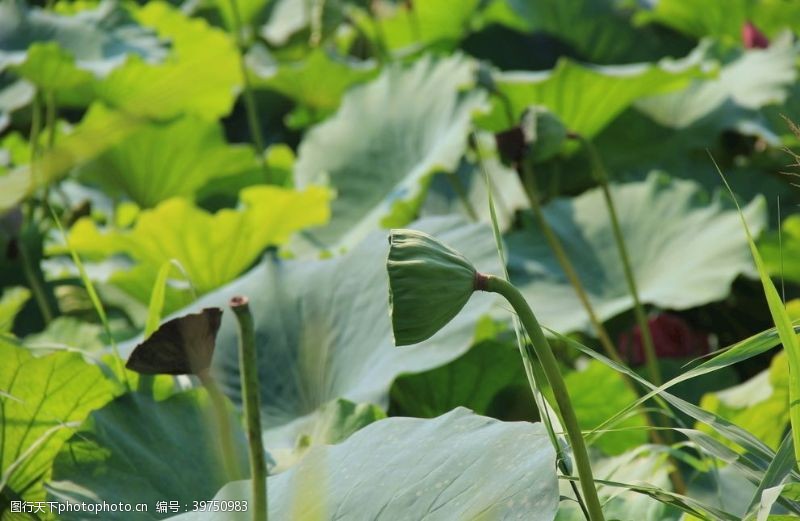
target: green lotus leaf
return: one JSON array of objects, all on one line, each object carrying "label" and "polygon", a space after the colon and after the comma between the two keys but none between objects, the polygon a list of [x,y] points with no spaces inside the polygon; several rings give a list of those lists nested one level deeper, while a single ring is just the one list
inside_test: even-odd
[{"label": "green lotus leaf", "polygon": [[35,88],[31,83],[23,79],[20,79],[8,72],[0,72],[0,131],[3,131],[11,123],[11,114],[16,111],[28,105],[33,99]]},{"label": "green lotus leaf", "polygon": [[[184,505],[191,507],[193,501],[210,499],[221,486],[232,479],[240,479],[250,473],[227,476],[224,469],[214,419],[214,412],[207,392],[201,388],[184,392],[159,401],[140,393],[125,394],[90,415],[73,437],[62,447],[53,464],[52,477],[47,487],[50,501],[92,503],[103,502],[148,503],[149,513],[137,514],[137,519],[152,520],[168,517],[155,511],[156,502],[177,500],[183,509]],[[246,441],[233,407],[229,405],[229,422],[240,469],[246,469]],[[82,512],[63,512],[59,518],[67,520],[86,519],[97,514]],[[103,519],[116,520],[132,519],[130,512],[102,512]]]},{"label": "green lotus leaf", "polygon": [[115,69],[105,78],[92,84],[91,89],[80,89],[70,95],[87,106],[91,100],[98,99],[129,114],[164,120],[183,114],[192,114],[208,120],[213,120],[228,114],[232,109],[236,94],[242,82],[238,53],[232,38],[222,30],[212,27],[201,19],[188,17],[179,10],[163,2],[153,1],[133,11],[133,16],[141,25],[153,29],[160,38],[168,39],[171,43],[171,50],[161,63],[153,64],[134,55],[130,56],[123,66]]},{"label": "green lotus leaf", "polygon": [[389,235],[389,253],[386,265],[389,278],[389,298],[395,344],[399,347],[418,343],[428,339],[449,323],[461,310],[477,288],[476,283],[478,274],[472,264],[460,253],[423,232],[406,229],[393,229]]},{"label": "green lotus leaf", "polygon": [[[466,407],[478,413],[506,419],[501,413],[506,413],[508,404],[502,402],[503,392],[523,389],[527,400],[530,394],[525,372],[517,346],[494,340],[486,340],[476,344],[462,356],[443,366],[421,373],[402,376],[395,381],[391,390],[392,416],[437,417],[457,407]],[[535,404],[530,406],[535,410]]]},{"label": "green lotus leaf", "polygon": [[[359,431],[339,445],[323,446],[312,449],[296,467],[268,479],[270,517],[277,519],[327,519],[336,516],[344,518],[453,520],[458,519],[514,519],[518,517],[535,521],[550,521],[555,518],[559,501],[555,465],[555,455],[543,425],[524,422],[506,423],[476,415],[465,409],[460,408],[435,419],[392,418],[376,422]],[[230,513],[192,512],[175,517],[175,521],[244,521],[250,519],[251,513]],[[228,484],[214,497],[218,500],[248,500],[251,483],[242,481]]]},{"label": "green lotus leaf", "polygon": [[559,0],[496,0],[491,2],[484,15],[485,23],[499,23],[522,33],[538,33],[557,38],[565,47],[565,53],[576,56],[578,60],[599,64],[617,64],[656,61],[666,56],[680,56],[688,52],[694,42],[654,27],[637,27],[632,23],[630,10],[615,0],[573,0],[566,2]]},{"label": "green lotus leaf", "polygon": [[[789,35],[784,35],[767,49],[750,49],[724,65],[716,78],[695,80],[684,90],[642,98],[635,103],[636,108],[660,124],[668,127],[681,129],[686,128],[712,113],[721,109],[727,101],[740,108],[740,117],[743,110],[754,110],[766,105],[781,103],[788,97],[789,90],[798,75],[795,66],[798,53]],[[723,113],[730,122],[736,114]]]},{"label": "green lotus leaf", "polygon": [[[372,404],[358,404],[342,399],[336,399],[321,406],[317,411],[277,428],[270,429],[265,433],[264,440],[265,444],[270,447],[270,455],[276,463],[271,473],[279,473],[296,464],[311,448],[321,445],[329,445],[342,442],[355,432],[367,425],[386,417],[386,413],[379,406]],[[294,441],[293,446],[287,443]]]},{"label": "green lotus leaf", "polygon": [[[717,195],[711,199],[696,182],[670,179],[655,173],[643,181],[612,185],[611,189],[642,302],[667,309],[686,309],[722,299],[729,293],[731,283],[738,275],[753,273],[752,261],[737,212]],[[600,189],[593,189],[573,199],[557,199],[544,208],[545,216],[566,250],[599,318],[604,321],[633,307],[613,236],[607,210]],[[543,325],[560,332],[591,331],[588,318],[538,227],[531,223],[523,229],[507,235],[510,279],[522,290]],[[765,226],[765,206],[763,198],[757,197],[743,211],[754,234]]]},{"label": "green lotus leaf", "polygon": [[20,65],[14,68],[15,73],[29,81],[45,92],[54,92],[61,89],[73,88],[90,82],[95,78],[91,72],[78,68],[72,55],[63,49],[55,42],[47,42],[45,43],[34,43],[28,48],[26,61]]},{"label": "green lotus leaf", "polygon": [[800,5],[793,2],[770,0],[753,2],[748,0],[730,0],[723,3],[712,0],[660,0],[645,6],[641,4],[640,11],[636,13],[635,20],[639,23],[659,23],[696,38],[711,36],[729,43],[740,43],[742,38],[742,28],[746,22],[751,22],[771,39],[784,29],[796,30],[800,25]]},{"label": "green lotus leaf", "polygon": [[[560,59],[553,70],[536,72],[494,72],[493,83],[498,95],[493,96],[492,111],[486,116],[478,119],[478,123],[488,130],[496,132],[515,125],[525,109],[532,105],[541,105],[553,112],[571,130],[589,138],[594,136],[637,99],[643,96],[677,89],[686,86],[690,79],[699,75],[700,53],[695,53],[681,60],[664,59],[655,64],[645,63],[620,66],[601,66],[583,65],[565,58]],[[514,121],[509,121],[509,116],[513,116]]]},{"label": "green lotus leaf", "polygon": [[[782,352],[773,357],[770,367],[742,383],[717,392],[705,394],[700,401],[700,406],[745,429],[761,440],[773,449],[777,449],[783,437],[784,432],[789,423],[789,384],[788,363],[785,353]],[[697,423],[696,428],[714,437],[732,448],[737,448],[705,424]]]},{"label": "green lotus leaf", "polygon": [[30,290],[24,287],[12,287],[4,289],[0,297],[0,334],[10,333],[13,329],[14,320],[31,296]]},{"label": "green lotus leaf", "polygon": [[795,283],[800,282],[800,263],[796,260],[800,251],[800,216],[793,215],[785,219],[782,224],[780,234],[776,230],[765,233],[758,245],[768,271],[772,276],[782,278]]},{"label": "green lotus leaf", "polygon": [[138,56],[149,62],[157,62],[165,56],[165,45],[153,32],[137,23],[126,8],[114,1],[103,1],[94,8],[67,15],[38,8],[28,8],[25,3],[13,0],[3,0],[0,4],[0,71],[9,66],[19,66],[19,72],[41,87],[47,89],[58,89],[71,87],[95,77],[103,77],[124,63],[129,56]]},{"label": "green lotus leaf", "polygon": [[44,330],[24,337],[24,346],[38,351],[47,350],[58,350],[66,347],[75,348],[85,351],[98,352],[102,351],[105,346],[105,335],[101,325],[80,320],[74,317],[66,316],[59,316],[47,325]]},{"label": "green lotus leaf", "polygon": [[[328,190],[313,187],[301,192],[263,185],[246,188],[240,194],[242,209],[223,209],[213,215],[181,198],[173,198],[163,202],[153,209],[142,211],[132,229],[101,231],[90,218],[82,218],[69,230],[69,245],[79,253],[94,258],[104,258],[113,253],[126,253],[139,264],[151,268],[141,273],[151,275],[157,273],[163,264],[174,259],[184,268],[187,277],[198,294],[204,294],[232,280],[253,264],[266,247],[285,243],[292,233],[307,227],[323,223],[328,219]],[[53,252],[58,253],[62,249],[56,248]],[[154,279],[148,284],[152,289]]]},{"label": "green lotus leaf", "polygon": [[[268,19],[259,31],[260,36],[274,47],[287,47],[299,36],[313,48],[329,38],[346,19],[346,15],[351,7],[363,7],[365,0],[332,0],[319,4],[313,5],[291,0],[276,0],[269,5]],[[259,0],[249,0],[249,3],[257,4]]]},{"label": "green lotus leaf", "polygon": [[480,9],[481,0],[428,0],[414,3],[412,7],[403,2],[398,2],[393,5],[386,3],[376,13],[378,27],[369,14],[363,10],[354,14],[355,24],[377,45],[400,54],[409,54],[430,47],[451,50],[455,48],[459,41],[467,35],[472,23]]},{"label": "green lotus leaf", "polygon": [[389,65],[374,82],[354,87],[346,94],[338,111],[333,117],[308,131],[300,145],[294,178],[299,187],[318,184],[326,179],[338,194],[332,205],[332,220],[328,226],[311,234],[316,244],[331,249],[353,245],[376,227],[404,226],[413,218],[431,174],[440,171],[454,171],[464,151],[472,113],[484,107],[484,97],[479,91],[461,92],[462,88],[473,82],[473,64],[461,55],[446,59],[425,57],[408,66],[397,64]]},{"label": "green lotus leaf", "polygon": [[[585,432],[591,431],[635,401],[638,397],[619,373],[597,361],[592,361],[582,369],[565,375],[565,380],[581,429]],[[648,435],[644,428],[647,424],[646,418],[641,414],[635,414],[614,425],[613,429],[620,429],[620,431],[603,434],[593,441],[591,446],[599,449],[608,455],[618,455],[647,443]]]},{"label": "green lotus leaf", "polygon": [[[112,146],[77,170],[80,177],[99,186],[109,195],[125,195],[143,208],[150,208],[167,199],[178,196],[191,197],[212,179],[219,177],[225,177],[257,169],[258,165],[251,147],[244,145],[230,145],[226,142],[221,125],[195,116],[187,115],[164,123],[151,123],[142,125],[125,139]],[[82,124],[89,126],[98,125],[108,117],[110,111],[97,103],[91,107]]]},{"label": "green lotus leaf", "polygon": [[[619,456],[595,459],[592,466],[597,479],[652,488],[657,495],[659,490],[672,491],[668,475],[670,466],[666,451],[661,446],[644,444]],[[607,519],[633,519],[645,521],[660,521],[672,518],[676,511],[645,495],[625,488],[599,485],[598,493],[604,506],[604,514]],[[561,521],[582,521],[585,517],[574,501],[562,501],[556,520]],[[562,496],[574,499],[574,495],[569,484],[561,482],[560,489]],[[671,501],[668,496],[662,495],[661,500],[667,502]]]},{"label": "green lotus leaf", "polygon": [[298,106],[289,118],[295,127],[301,122],[305,125],[318,122],[334,111],[338,107],[344,93],[354,85],[368,81],[377,75],[378,69],[373,62],[361,62],[343,57],[338,57],[321,49],[312,50],[303,60],[295,62],[276,62],[263,46],[254,46],[246,57],[250,68],[253,88],[262,88],[275,91],[294,100]]},{"label": "green lotus leaf", "polygon": [[[476,132],[474,136],[480,150],[480,156],[473,151],[468,151],[454,173],[441,173],[434,176],[429,185],[425,200],[420,210],[422,216],[455,214],[459,213],[469,218],[477,217],[480,221],[488,223],[492,222],[487,194],[490,187],[496,217],[501,231],[505,231],[513,226],[517,211],[528,207],[529,203],[523,186],[515,170],[503,164],[498,153],[494,136],[485,132]],[[464,202],[464,198],[469,202],[468,207]]]},{"label": "green lotus leaf", "polygon": [[107,378],[98,366],[86,363],[80,354],[61,352],[35,358],[29,351],[0,339],[0,392],[0,439],[5,440],[0,446],[0,472],[3,476],[3,488],[8,487],[18,496],[29,501],[45,500],[44,481],[49,477],[52,461],[64,443],[91,411],[104,405],[121,391],[118,384]]},{"label": "green lotus leaf", "polygon": [[[345,255],[323,260],[267,260],[236,281],[198,300],[188,310],[225,306],[233,295],[248,295],[254,316],[261,388],[262,420],[270,443],[267,448],[294,448],[305,429],[284,431],[272,437],[270,431],[286,425],[309,415],[315,415],[324,404],[340,398],[356,403],[370,403],[386,407],[391,384],[398,375],[429,370],[457,358],[468,349],[474,336],[477,320],[489,310],[494,299],[490,294],[476,294],[456,318],[430,339],[418,345],[400,349],[394,346],[387,294],[388,278],[385,265],[388,252],[386,232],[375,232]],[[457,217],[427,219],[414,223],[415,227],[459,249],[481,270],[497,273],[500,269],[490,229],[486,225],[468,224]],[[240,386],[238,364],[238,335],[235,319],[226,312],[219,332],[212,370],[228,396],[240,404]]]}]

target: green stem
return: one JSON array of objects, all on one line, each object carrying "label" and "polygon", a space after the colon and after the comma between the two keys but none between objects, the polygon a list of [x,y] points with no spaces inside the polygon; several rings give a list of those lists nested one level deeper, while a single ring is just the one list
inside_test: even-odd
[{"label": "green stem", "polygon": [[32,103],[32,107],[31,126],[29,138],[30,158],[30,167],[33,181],[32,186],[34,190],[39,183],[37,168],[38,167],[39,147],[39,136],[41,129],[42,112],[40,98],[40,93],[37,91],[34,95]]},{"label": "green stem", "polygon": [[464,186],[457,174],[453,173],[444,173],[446,178],[459,199],[468,215],[472,221],[478,221],[479,219],[477,212],[471,202],[470,202]]},{"label": "green stem", "polygon": [[517,314],[531,341],[552,390],[562,418],[568,439],[571,445],[581,487],[591,521],[603,521],[604,517],[594,482],[590,461],[579,424],[570,400],[566,385],[561,375],[556,358],[534,314],[519,290],[504,279],[490,275],[477,275],[481,280],[480,289],[499,294],[507,300]]},{"label": "green stem", "polygon": [[200,381],[208,393],[212,406],[214,417],[214,424],[218,433],[219,439],[219,447],[222,454],[223,464],[226,477],[226,482],[233,480],[240,479],[242,475],[232,434],[232,427],[225,397],[216,382],[207,370],[197,374]]},{"label": "green stem", "polygon": [[[591,322],[606,353],[612,360],[620,364],[625,365],[602,323],[597,317],[579,278],[560,241],[546,219],[542,210],[535,178],[530,166],[525,163],[523,174],[525,189],[532,208],[546,239],[579,299],[586,310]],[[680,493],[685,492],[685,485],[677,469],[669,474],[676,491]],[[649,435],[654,444],[666,444],[664,440],[656,429],[649,430]],[[624,381],[637,397],[641,394],[634,381],[623,374]],[[656,426],[650,414],[645,413],[646,420],[649,425]],[[662,409],[668,410],[668,406],[662,401],[656,400]]]},{"label": "green stem", "polygon": [[266,521],[268,517],[267,471],[264,453],[260,415],[258,367],[253,319],[247,297],[237,296],[230,299],[230,306],[236,316],[239,327],[239,362],[242,379],[242,387],[243,405],[246,422],[252,480],[253,516],[253,521]]},{"label": "green stem", "polygon": [[[562,453],[562,448],[553,430],[548,412],[546,408],[547,405],[541,392],[533,368],[533,362],[535,355],[530,350],[521,333],[518,318],[514,315],[513,322],[515,335],[528,382],[537,408],[542,412],[541,416],[552,445],[557,455],[557,465],[564,474],[570,473]],[[471,132],[469,138],[471,147],[475,150],[477,162],[482,172],[487,190],[488,203],[496,248],[501,261],[505,278],[508,278],[506,257],[501,234],[498,223],[492,188],[492,180],[484,163],[480,145],[475,132]],[[570,481],[570,486],[583,513],[585,518],[589,520],[589,515],[577,486],[574,481]]]},{"label": "green stem", "polygon": [[22,262],[23,271],[34,297],[34,299],[41,314],[46,327],[54,318],[54,313],[50,306],[50,302],[40,278],[41,270],[34,267],[33,260],[29,254],[24,238],[21,236],[18,242],[18,247]]},{"label": "green stem", "polygon": [[265,142],[258,121],[258,110],[248,72],[245,57],[246,44],[243,33],[242,21],[238,5],[237,0],[229,0],[233,17],[233,30],[235,34],[238,51],[239,62],[242,75],[244,88],[243,95],[249,130],[257,153],[257,159],[263,171],[265,183],[272,184],[273,180],[268,168],[264,155],[265,147]]},{"label": "green stem", "polygon": [[618,363],[623,363],[619,354],[602,323],[597,316],[586,292],[563,246],[544,215],[540,201],[538,188],[533,171],[527,161],[522,161],[522,175],[525,191],[535,216],[546,239],[558,262],[577,295],[588,316],[602,346],[610,358]]},{"label": "green stem", "polygon": [[655,348],[646,313],[641,302],[630,259],[613,200],[609,187],[608,177],[595,147],[589,140],[580,137],[590,156],[593,174],[601,189],[610,217],[614,239],[622,262],[624,275],[634,303],[634,312],[642,336],[646,365],[651,381],[656,385],[660,385],[663,379],[660,372]]},{"label": "green stem", "polygon": [[[47,150],[49,151],[53,149],[56,137],[56,125],[57,109],[55,95],[52,91],[48,91],[44,94],[45,104],[45,127],[47,130]],[[45,178],[43,194],[43,198],[46,204],[49,205],[50,189],[50,180]]]}]

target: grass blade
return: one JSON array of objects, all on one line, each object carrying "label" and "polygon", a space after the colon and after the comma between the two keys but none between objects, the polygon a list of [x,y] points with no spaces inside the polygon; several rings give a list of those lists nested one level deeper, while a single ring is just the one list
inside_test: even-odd
[{"label": "grass blade", "polygon": [[737,200],[724,175],[709,152],[712,161],[736,205],[763,288],[771,316],[787,355],[789,366],[789,411],[795,458],[795,464],[800,465],[800,401],[800,378],[796,377],[800,374],[800,340],[795,332],[792,321],[787,312],[784,303],[767,271]]}]

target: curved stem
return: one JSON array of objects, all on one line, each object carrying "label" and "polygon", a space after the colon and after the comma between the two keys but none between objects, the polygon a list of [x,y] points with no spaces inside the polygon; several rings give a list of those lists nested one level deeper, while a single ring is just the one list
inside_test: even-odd
[{"label": "curved stem", "polygon": [[[513,316],[513,326],[525,372],[534,401],[538,409],[543,412],[541,416],[552,445],[557,455],[557,466],[565,475],[570,473],[562,453],[562,448],[553,430],[545,400],[536,379],[533,368],[533,362],[535,355],[531,351],[520,330],[518,317]],[[483,161],[480,144],[475,133],[471,132],[469,137],[470,145],[475,151],[477,162],[482,172],[487,189],[488,203],[496,248],[501,261],[505,278],[508,278],[506,257],[498,222],[493,196],[492,181]],[[590,518],[582,497],[575,482],[570,480],[570,485],[575,495],[578,504],[586,519]]]},{"label": "curved stem", "polygon": [[556,359],[544,334],[534,314],[522,295],[514,286],[501,278],[483,274],[486,284],[484,290],[502,295],[514,309],[528,334],[553,392],[571,445],[581,487],[591,521],[603,521],[604,517],[595,486],[590,461],[579,424],[570,400],[565,383],[561,375]]},{"label": "curved stem", "polygon": [[264,182],[270,184],[274,182],[267,166],[264,155],[265,147],[265,142],[258,121],[258,113],[255,99],[249,77],[244,52],[245,54],[246,43],[243,34],[242,20],[238,6],[237,0],[229,0],[233,19],[233,29],[238,50],[239,59],[243,82],[243,95],[248,124],[254,147],[257,149],[257,158],[264,174]]},{"label": "curved stem", "polygon": [[585,138],[580,137],[590,156],[593,175],[601,188],[611,222],[613,235],[619,252],[625,278],[634,303],[634,310],[637,323],[641,332],[647,368],[652,383],[659,386],[663,380],[659,368],[654,343],[644,308],[640,299],[630,259],[613,200],[609,187],[608,178],[597,151],[593,144]]},{"label": "curved stem", "polygon": [[268,511],[267,471],[262,436],[260,416],[260,406],[257,355],[255,345],[255,338],[253,318],[249,308],[249,303],[246,297],[237,296],[231,299],[230,304],[238,322],[239,330],[239,359],[244,413],[246,422],[250,464],[252,477],[253,521],[268,521]]}]

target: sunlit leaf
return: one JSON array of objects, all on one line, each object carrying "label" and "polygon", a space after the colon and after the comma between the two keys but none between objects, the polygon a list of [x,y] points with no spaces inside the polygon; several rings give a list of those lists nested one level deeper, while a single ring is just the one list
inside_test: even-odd
[{"label": "sunlit leaf", "polygon": [[80,219],[70,230],[69,238],[71,246],[79,253],[97,257],[104,257],[116,252],[129,254],[137,263],[153,268],[145,273],[155,275],[163,264],[174,259],[185,269],[186,275],[198,293],[203,294],[232,280],[251,265],[266,247],[285,243],[294,232],[306,227],[324,223],[328,217],[328,192],[321,188],[310,188],[301,192],[270,186],[254,186],[241,191],[242,208],[236,210],[224,209],[212,214],[195,206],[185,199],[173,198],[159,204],[156,208],[141,212],[132,230],[111,230],[103,233],[89,218]]},{"label": "sunlit leaf", "polygon": [[[635,400],[637,396],[622,377],[600,363],[593,361],[582,370],[570,373],[565,376],[565,381],[582,430],[589,431]],[[598,437],[592,444],[608,455],[617,455],[647,442],[647,433],[643,428],[648,423],[642,414],[636,414],[614,426],[620,432],[609,432]]]},{"label": "sunlit leaf", "polygon": [[129,57],[124,66],[116,69],[103,80],[92,85],[92,89],[79,95],[99,98],[114,107],[131,114],[160,119],[168,119],[181,114],[192,114],[211,120],[229,113],[241,82],[238,52],[231,37],[221,30],[210,26],[201,19],[188,17],[179,10],[159,1],[153,1],[134,11],[133,15],[139,23],[154,30],[158,36],[171,42],[170,54],[159,64],[151,64],[134,56]]},{"label": "sunlit leaf", "polygon": [[[203,389],[195,389],[158,401],[139,393],[126,394],[91,414],[78,431],[63,447],[54,462],[52,480],[47,484],[51,498],[63,502],[103,502],[147,503],[150,511],[136,516],[143,520],[164,519],[168,514],[154,511],[157,501],[178,501],[182,508],[193,507],[193,501],[210,499],[220,487],[228,481],[223,468],[218,441],[220,436],[214,431],[213,414],[208,393]],[[236,446],[242,449],[235,455],[244,469],[246,460],[244,436],[231,407],[229,423]],[[130,519],[130,512],[103,512],[103,519]],[[86,512],[64,512],[61,519],[86,519]],[[230,476],[238,480],[244,476]]]},{"label": "sunlit leaf", "polygon": [[[777,449],[789,420],[788,383],[788,364],[785,353],[781,353],[774,357],[769,369],[763,371],[745,382],[725,390],[705,395],[700,403],[702,407],[748,430],[772,448]],[[713,430],[708,427],[698,426],[699,429],[713,434]]]},{"label": "sunlit leaf", "polygon": [[28,351],[0,340],[0,390],[11,396],[0,394],[0,439],[5,440],[0,446],[0,490],[7,487],[26,500],[44,500],[43,482],[49,477],[51,463],[62,445],[92,410],[101,407],[121,391],[118,384],[107,378],[98,367],[86,363],[79,354],[60,352],[37,358]]},{"label": "sunlit leaf", "polygon": [[531,105],[543,105],[557,115],[569,129],[590,138],[595,135],[638,98],[646,95],[673,90],[686,85],[691,78],[699,74],[698,66],[700,55],[696,53],[680,61],[665,59],[655,64],[646,63],[620,66],[602,66],[584,65],[565,58],[560,60],[552,71],[530,72],[497,72],[493,74],[493,82],[500,95],[493,96],[492,111],[488,116],[479,119],[479,124],[489,130],[500,131],[516,124],[523,111]]},{"label": "sunlit leaf", "polygon": [[[227,176],[257,169],[258,165],[251,148],[246,145],[229,145],[225,140],[221,126],[215,122],[206,121],[196,116],[184,116],[166,123],[151,123],[143,125],[126,138],[108,149],[77,170],[83,179],[99,185],[109,195],[125,195],[140,206],[146,208],[152,207],[165,200],[177,196],[192,197],[197,190],[214,178]],[[114,114],[101,105],[93,105],[80,125],[98,126]]]}]

